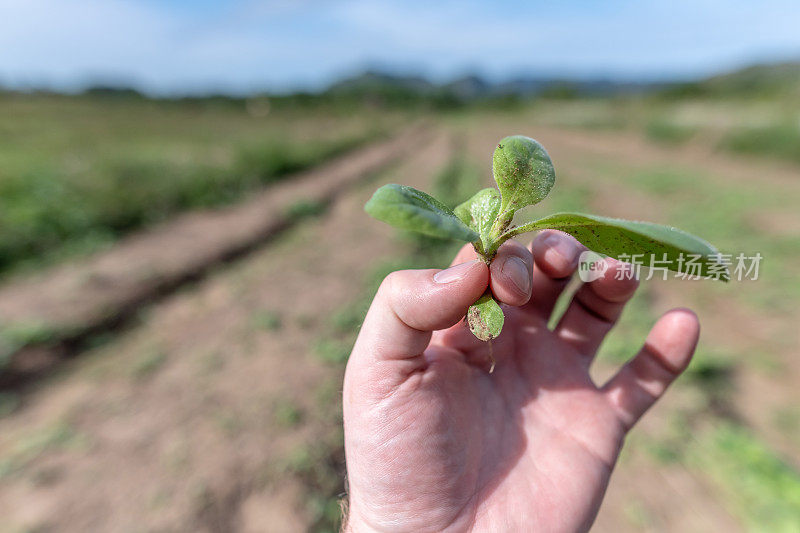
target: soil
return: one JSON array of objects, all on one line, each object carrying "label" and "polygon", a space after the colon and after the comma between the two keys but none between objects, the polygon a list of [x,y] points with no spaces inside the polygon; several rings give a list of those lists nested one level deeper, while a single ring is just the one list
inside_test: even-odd
[{"label": "soil", "polygon": [[[372,185],[351,189],[339,194],[326,215],[287,231],[266,246],[151,306],[140,324],[60,367],[59,372],[23,394],[22,405],[13,415],[0,420],[0,452],[7,473],[0,480],[0,530],[117,531],[302,531],[312,522],[303,487],[285,471],[304,459],[298,450],[313,450],[338,419],[320,420],[338,400],[340,368],[318,360],[314,348],[326,319],[361,291],[374,259],[397,253],[391,228],[369,222],[361,207],[371,193]],[[388,176],[421,187],[449,160],[450,141],[440,132],[427,139],[423,148],[407,158]],[[277,405],[296,409],[298,420],[276,420]],[[257,320],[266,312],[278,317],[280,326],[265,327]]]},{"label": "soil", "polygon": [[[322,335],[335,315],[361,295],[376,261],[403,255],[392,228],[368,220],[361,208],[378,182],[367,177],[380,172],[380,183],[399,182],[425,189],[455,153],[449,128],[437,126],[410,133],[324,168],[223,211],[192,214],[129,239],[100,256],[0,288],[0,318],[6,321],[46,320],[64,327],[90,330],[123,302],[137,301],[135,317],[127,327],[80,346],[73,355],[14,390],[18,407],[0,419],[0,531],[305,531],[319,518],[309,487],[327,482],[303,477],[327,460],[340,469],[342,458],[326,456],[337,436],[341,367],[320,357]],[[636,168],[676,162],[705,170],[715,180],[749,180],[754,174],[788,194],[800,193],[797,170],[777,164],[730,158],[698,147],[672,148],[657,147],[629,134],[569,131],[504,120],[484,122],[459,136],[468,155],[488,173],[488,158],[497,140],[515,130],[540,139],[565,175],[589,189],[591,207],[604,214],[661,221],[662,200],[593,179],[592,167],[600,158]],[[650,287],[656,312],[682,305],[700,309],[704,345],[741,352],[767,350],[779,371],[759,370],[746,361],[735,366],[732,411],[766,443],[796,465],[800,459],[797,442],[771,422],[774,412],[796,404],[798,378],[796,312],[779,314],[749,308],[706,284],[659,282]],[[741,531],[743,527],[702,471],[677,462],[659,463],[637,442],[660,434],[668,417],[694,400],[679,384],[632,432],[629,446],[616,470],[594,531]],[[266,212],[277,213],[293,200],[329,197],[330,207],[323,215],[267,232]],[[772,219],[782,226],[797,225],[794,214]],[[162,291],[167,279],[183,279],[170,291]],[[142,298],[141,286],[159,297]],[[230,249],[245,249],[223,262]]]},{"label": "soil", "polygon": [[290,208],[300,202],[319,206],[328,204],[349,187],[409,154],[417,146],[424,142],[428,133],[419,124],[387,141],[379,142],[345,155],[332,162],[290,178],[239,204],[221,209],[192,212],[124,240],[106,252],[86,260],[80,260],[0,286],[0,326],[13,330],[33,326],[48,330],[46,345],[28,346],[16,353],[0,377],[0,386],[13,387],[49,369],[76,349],[87,335],[115,327],[129,319],[144,305],[198,278],[215,266],[234,259],[265,243],[294,222]]}]

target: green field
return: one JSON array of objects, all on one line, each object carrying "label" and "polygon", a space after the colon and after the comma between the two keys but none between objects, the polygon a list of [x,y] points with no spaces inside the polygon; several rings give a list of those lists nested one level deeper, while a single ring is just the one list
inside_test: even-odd
[{"label": "green field", "polygon": [[[427,99],[396,91],[371,99],[290,98],[267,104],[266,100],[209,99],[166,101],[104,96],[0,95],[0,274],[8,284],[69,260],[77,263],[127,235],[171,221],[180,212],[235,203],[302,169],[324,166],[331,158],[398,131],[423,117],[431,133],[415,151],[347,190],[328,207],[301,199],[285,207],[292,223],[272,241],[145,306],[125,329],[100,332],[86,340],[69,362],[28,389],[0,391],[0,494],[8,494],[8,507],[0,507],[0,529],[14,531],[193,527],[233,531],[260,520],[286,522],[289,530],[336,531],[344,471],[340,403],[342,372],[366,309],[382,277],[394,269],[444,267],[457,247],[448,242],[399,234],[365,216],[361,206],[378,184],[393,182],[417,185],[453,206],[490,181],[489,160],[494,143],[506,134],[523,133],[540,139],[553,157],[558,177],[551,195],[528,215],[571,210],[671,224],[704,237],[726,253],[764,256],[757,282],[645,281],[601,351],[594,373],[599,382],[636,351],[655,318],[672,306],[695,308],[704,329],[694,362],[665,398],[630,435],[596,525],[595,531],[795,531],[800,518],[800,410],[797,406],[800,230],[800,100],[795,78],[776,82],[764,73],[744,74],[642,94],[583,97],[565,93],[536,98],[466,103],[439,96]],[[117,490],[130,496],[123,499],[108,496]]]},{"label": "green field", "polygon": [[80,97],[0,95],[0,275],[32,263],[53,262],[72,254],[95,250],[136,229],[165,220],[180,211],[229,203],[250,192],[387,134],[404,119],[396,114],[363,112],[356,115],[349,110],[327,106],[304,108],[288,105],[270,107],[267,100],[243,101],[150,101],[142,99],[113,97]]}]

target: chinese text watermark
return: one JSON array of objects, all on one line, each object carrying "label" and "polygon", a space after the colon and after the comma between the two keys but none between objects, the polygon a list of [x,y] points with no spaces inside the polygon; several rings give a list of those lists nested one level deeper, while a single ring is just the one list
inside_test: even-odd
[{"label": "chinese text watermark", "polygon": [[[658,277],[666,281],[672,269],[672,276],[681,279],[695,280],[708,279],[746,281],[754,281],[758,279],[763,256],[759,253],[752,255],[740,254],[715,254],[710,262],[706,256],[698,254],[688,254],[680,253],[676,256],[663,253],[660,258],[653,254],[621,254],[616,258],[625,263],[625,268],[618,269],[615,274],[616,279],[634,278],[648,280]],[[603,255],[590,251],[584,251],[579,258],[578,274],[581,281],[590,282],[603,276],[609,265]],[[642,276],[641,267],[647,267],[646,275]]]}]

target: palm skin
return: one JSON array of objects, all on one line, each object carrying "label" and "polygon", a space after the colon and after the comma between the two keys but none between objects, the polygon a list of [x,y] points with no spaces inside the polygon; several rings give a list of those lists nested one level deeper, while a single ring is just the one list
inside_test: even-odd
[{"label": "palm skin", "polygon": [[[489,345],[476,340],[462,323],[425,335],[425,330],[404,315],[426,295],[415,297],[397,289],[398,280],[390,283],[401,296],[390,312],[411,330],[394,336],[392,327],[372,337],[370,325],[387,319],[371,309],[347,369],[344,395],[346,448],[351,507],[348,528],[355,531],[587,531],[597,513],[627,430],[686,363],[697,338],[675,345],[676,326],[686,329],[691,320],[685,311],[666,321],[671,327],[662,351],[652,349],[665,334],[654,329],[651,347],[643,351],[651,361],[654,353],[666,360],[622,372],[605,387],[596,386],[588,373],[593,353],[634,290],[636,281],[606,282],[605,287],[583,299],[590,305],[573,303],[556,331],[547,329],[547,318],[564,279],[546,276],[571,272],[573,264],[549,264],[541,252],[534,268],[531,256],[513,245],[504,250],[531,262],[534,298],[530,301],[498,272],[492,270],[491,285],[495,295],[515,306],[505,306],[506,320],[502,335],[491,344],[496,370],[489,374]],[[597,321],[578,331],[588,319]],[[419,279],[425,279],[425,271],[418,271]],[[611,299],[597,299],[597,292]],[[537,287],[544,297],[535,298]],[[652,388],[661,379],[663,387]]]}]

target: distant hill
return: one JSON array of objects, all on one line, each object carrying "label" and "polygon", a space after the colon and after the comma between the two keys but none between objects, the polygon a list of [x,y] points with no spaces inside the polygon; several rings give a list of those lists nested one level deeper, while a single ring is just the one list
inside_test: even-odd
[{"label": "distant hill", "polygon": [[[537,97],[561,98],[600,97],[636,94],[647,94],[670,98],[697,97],[800,97],[800,61],[755,65],[697,80],[669,82],[623,81],[606,78],[570,78],[541,75],[522,75],[498,81],[488,79],[476,74],[470,74],[442,83],[436,83],[420,75],[409,75],[373,69],[337,81],[321,91],[274,94],[259,93],[251,96],[268,96],[278,102],[302,104],[330,100],[361,102],[402,106],[420,103],[437,107],[451,107],[482,101],[516,102]],[[84,88],[83,95],[95,98],[135,99],[148,98],[186,102],[213,102],[240,105],[249,97],[215,94],[188,96],[152,97],[128,86],[103,83]],[[44,94],[50,93],[49,88],[24,92]],[[0,94],[15,94],[15,90],[4,90],[0,85]]]},{"label": "distant hill", "polygon": [[145,98],[145,95],[138,90],[130,87],[117,85],[94,85],[84,89],[83,93],[88,96],[115,98],[134,98],[138,99]]},{"label": "distant hill", "polygon": [[472,100],[486,96],[492,92],[492,85],[478,75],[468,75],[451,81],[441,86],[442,90],[452,93],[456,97],[462,100]]},{"label": "distant hill", "polygon": [[697,96],[720,97],[730,96],[745,97],[771,96],[776,97],[784,97],[789,96],[800,97],[800,61],[754,65],[691,82],[670,84],[662,88],[661,93],[667,96],[679,97],[684,96]]},{"label": "distant hill", "polygon": [[545,95],[567,97],[606,95],[644,91],[653,88],[655,84],[643,83],[619,82],[603,78],[593,79],[563,79],[541,76],[522,76],[499,82],[491,82],[477,75],[467,75],[442,84],[436,84],[418,75],[402,75],[374,70],[370,70],[361,74],[341,80],[331,85],[323,94],[336,96],[351,95],[395,95],[404,94],[408,96],[427,97],[435,96],[442,97],[448,96],[453,99],[463,102],[489,98],[512,96],[523,98]]},{"label": "distant hill", "polygon": [[406,106],[421,103],[431,103],[439,107],[450,107],[461,104],[454,95],[438,86],[421,76],[415,75],[407,76],[372,70],[338,81],[319,94],[320,98],[373,103],[383,105]]},{"label": "distant hill", "polygon": [[792,93],[800,95],[800,61],[771,64],[759,64],[709,78],[700,83],[711,93],[745,94],[750,93]]},{"label": "distant hill", "polygon": [[689,96],[741,96],[774,95],[800,95],[800,61],[770,64],[760,64],[699,80],[686,82],[641,82],[619,81],[606,78],[575,79],[540,76],[521,76],[497,82],[493,82],[474,74],[458,78],[442,84],[436,84],[418,75],[404,75],[373,70],[339,81],[322,94],[338,95],[416,98],[437,98],[441,100],[465,103],[477,100],[505,97],[526,98],[541,96],[565,98],[593,96],[610,96],[624,94],[651,93],[674,97]]},{"label": "distant hill", "polygon": [[361,74],[341,80],[332,84],[325,92],[332,94],[339,94],[353,92],[378,92],[390,90],[395,91],[407,91],[424,94],[433,92],[437,87],[422,76],[406,76],[371,70],[369,70]]}]

